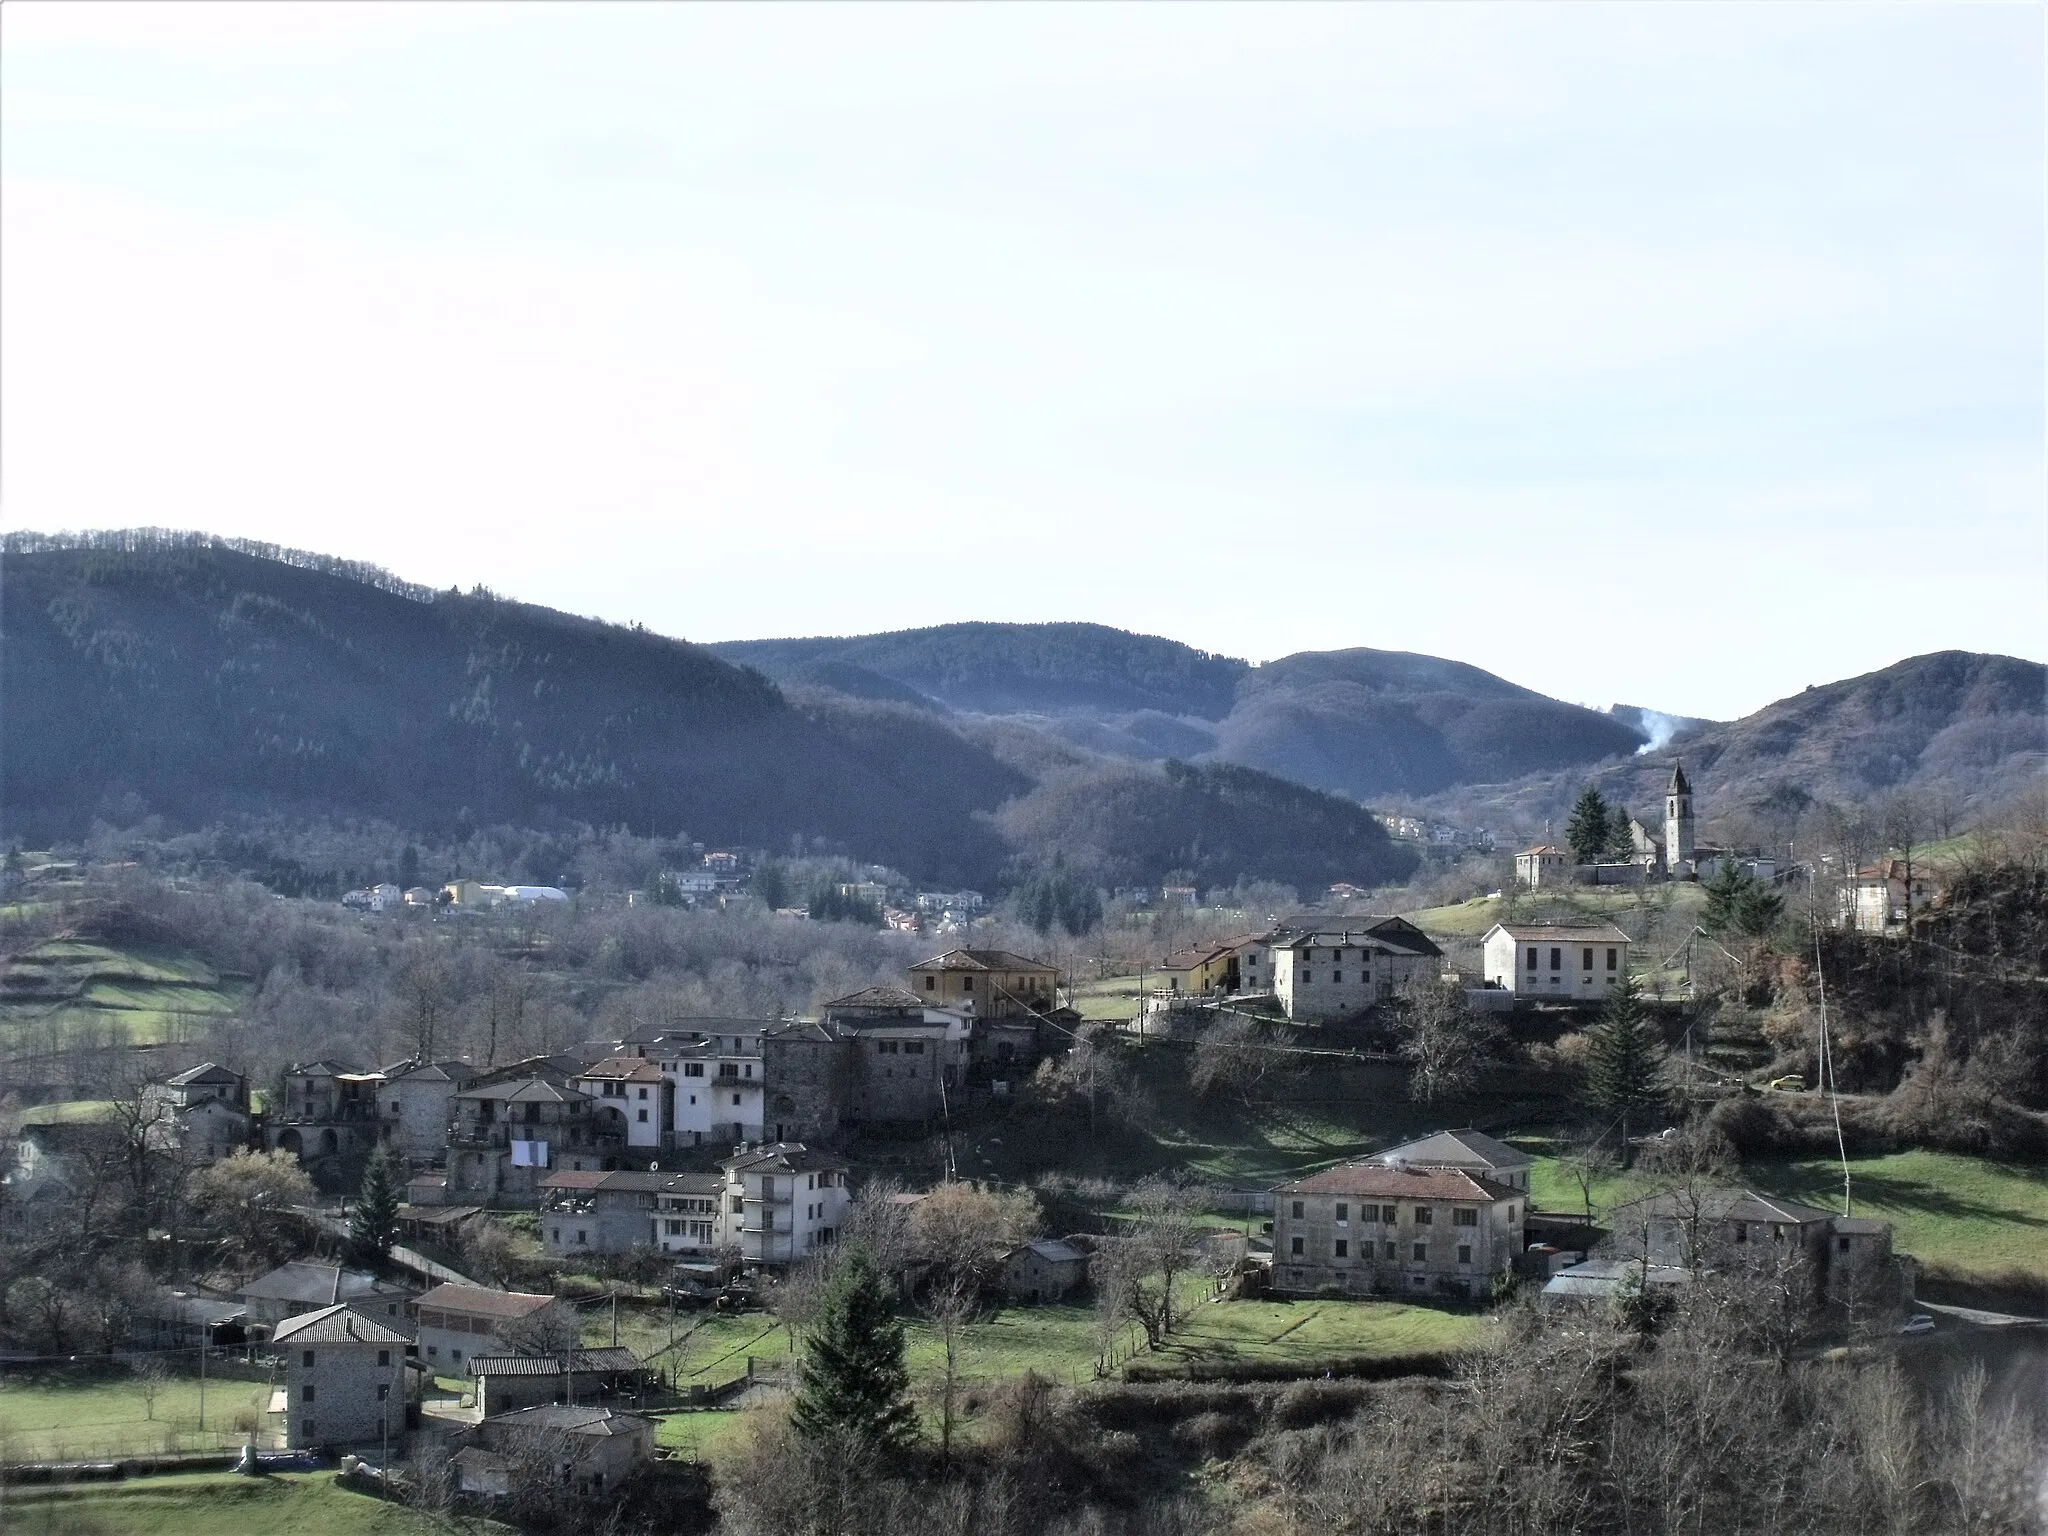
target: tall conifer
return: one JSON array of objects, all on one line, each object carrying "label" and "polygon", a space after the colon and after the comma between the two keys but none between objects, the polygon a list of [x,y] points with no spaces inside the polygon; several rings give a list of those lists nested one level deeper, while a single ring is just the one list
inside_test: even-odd
[{"label": "tall conifer", "polygon": [[400,1195],[399,1169],[388,1142],[375,1149],[366,1165],[350,1220],[349,1249],[354,1262],[373,1267],[386,1261],[397,1236]]},{"label": "tall conifer", "polygon": [[821,1295],[815,1321],[806,1339],[792,1421],[806,1436],[848,1436],[879,1448],[900,1448],[915,1435],[915,1413],[909,1401],[903,1325],[895,1315],[891,1293],[866,1248],[853,1248],[838,1266]]},{"label": "tall conifer", "polygon": [[1567,830],[1567,839],[1577,864],[1591,864],[1597,862],[1607,846],[1610,834],[1607,803],[1595,787],[1589,784],[1577,800]]},{"label": "tall conifer", "polygon": [[1589,1032],[1591,1048],[1588,1063],[1588,1096],[1594,1104],[1619,1115],[1623,1146],[1626,1150],[1629,1121],[1639,1113],[1667,1102],[1670,1096],[1665,1076],[1665,1053],[1661,1039],[1640,998],[1633,976],[1625,976],[1609,997],[1599,1020]]}]

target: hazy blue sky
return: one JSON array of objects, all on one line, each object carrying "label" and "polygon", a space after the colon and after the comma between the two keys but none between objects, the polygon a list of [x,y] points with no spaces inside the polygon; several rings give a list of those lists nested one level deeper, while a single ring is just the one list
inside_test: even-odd
[{"label": "hazy blue sky", "polygon": [[1456,656],[1565,698],[1723,716],[1912,654],[1951,646],[2048,656],[2048,517],[2043,456],[2043,11],[2034,5],[666,6],[14,4],[0,8],[0,398],[6,527],[169,525],[273,539],[700,639],[877,630],[963,619],[1096,619],[1252,658],[1360,644]]}]

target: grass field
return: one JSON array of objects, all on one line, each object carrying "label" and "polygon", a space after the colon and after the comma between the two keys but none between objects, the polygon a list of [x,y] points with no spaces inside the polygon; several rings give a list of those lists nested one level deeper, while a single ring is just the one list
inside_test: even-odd
[{"label": "grass field", "polygon": [[1491,1324],[1485,1317],[1390,1302],[1362,1301],[1229,1301],[1203,1307],[1193,1314],[1188,1325],[1155,1358],[1179,1357],[1200,1362],[1245,1361],[1313,1367],[1318,1362],[1347,1357],[1404,1354],[1455,1349],[1481,1342]]},{"label": "grass field", "polygon": [[1137,1018],[1141,994],[1140,978],[1136,976],[1119,976],[1077,985],[1073,990],[1073,1005],[1087,1020],[1129,1021]]},{"label": "grass field", "polygon": [[0,1455],[8,1459],[86,1459],[240,1447],[244,1436],[236,1426],[261,1427],[269,1386],[251,1381],[210,1378],[205,1385],[205,1429],[199,1424],[200,1392],[197,1377],[176,1376],[163,1381],[152,1412],[133,1377],[86,1378],[51,1375],[37,1378],[0,1377]]},{"label": "grass field", "polygon": [[66,938],[45,942],[11,958],[5,965],[6,1002],[0,1002],[0,1031],[28,1024],[65,1029],[121,1027],[138,1043],[178,1039],[212,1016],[235,1012],[248,991],[245,983],[224,978],[194,955],[144,946],[117,946]]},{"label": "grass field", "polygon": [[[330,1472],[248,1478],[226,1473],[133,1479],[115,1484],[64,1487],[0,1489],[0,1529],[16,1536],[194,1536],[423,1536],[453,1529],[449,1524],[338,1486]],[[496,1522],[466,1519],[461,1529],[479,1533],[509,1530]]]}]

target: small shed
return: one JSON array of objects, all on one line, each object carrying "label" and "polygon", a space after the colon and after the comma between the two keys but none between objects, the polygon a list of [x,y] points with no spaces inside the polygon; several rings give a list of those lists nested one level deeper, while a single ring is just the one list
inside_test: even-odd
[{"label": "small shed", "polygon": [[1004,1256],[1002,1271],[1003,1290],[1012,1300],[1053,1301],[1061,1299],[1084,1283],[1087,1274],[1088,1256],[1066,1243],[1055,1239],[1039,1239],[1019,1244]]},{"label": "small shed", "polygon": [[561,1357],[511,1354],[473,1356],[468,1366],[475,1381],[476,1404],[481,1415],[487,1417],[535,1406],[633,1396],[640,1391],[648,1374],[639,1359],[626,1348],[612,1347],[577,1351],[572,1378]]}]

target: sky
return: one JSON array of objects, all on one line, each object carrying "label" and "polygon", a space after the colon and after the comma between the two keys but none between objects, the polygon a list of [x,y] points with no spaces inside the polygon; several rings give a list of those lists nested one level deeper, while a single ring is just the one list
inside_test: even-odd
[{"label": "sky", "polygon": [[856,633],[968,620],[1096,620],[1255,660],[1365,645],[1456,657],[1564,699],[1732,718],[1799,689],[1948,647],[2048,658],[2048,475],[2044,475],[2043,9],[2029,5],[319,5],[11,4],[0,23],[0,528],[197,528],[370,560],[426,584],[470,586],[699,640]]}]

